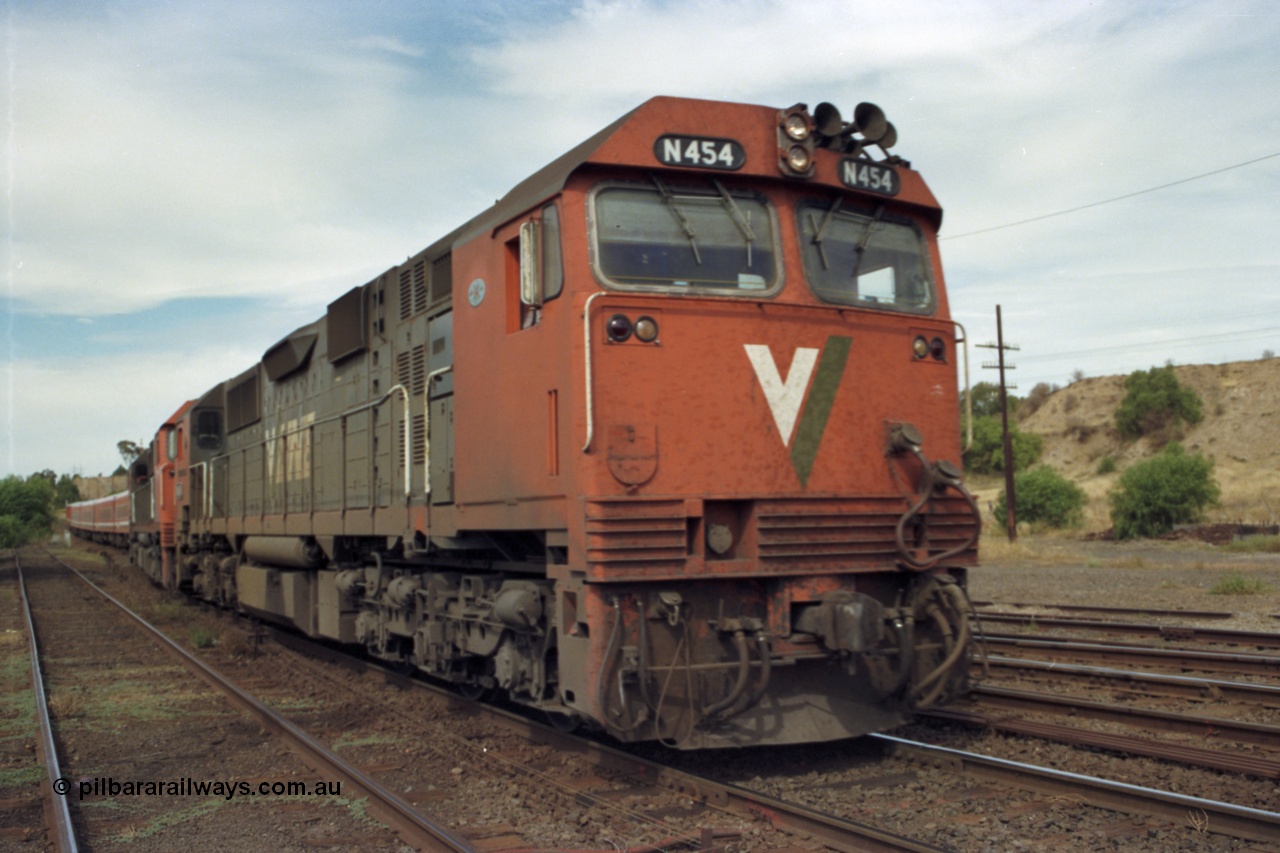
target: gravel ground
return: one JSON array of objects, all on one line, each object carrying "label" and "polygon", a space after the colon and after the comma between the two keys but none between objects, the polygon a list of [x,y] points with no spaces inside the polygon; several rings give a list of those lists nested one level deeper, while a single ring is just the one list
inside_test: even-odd
[{"label": "gravel ground", "polygon": [[[982,565],[970,573],[969,592],[974,599],[1011,603],[1040,603],[1179,610],[1221,611],[1236,614],[1229,620],[1183,620],[1187,624],[1201,624],[1241,630],[1280,632],[1280,559],[1280,553],[1238,553],[1195,540],[1126,542],[1086,541],[1072,538],[1024,537],[1013,545],[988,533],[982,544]],[[1238,578],[1255,591],[1248,594],[1226,594],[1216,591],[1241,585],[1232,581]]]},{"label": "gravel ground", "polygon": [[[673,795],[668,802],[628,803],[621,780],[600,779],[569,756],[553,756],[477,725],[457,712],[360,676],[317,673],[315,666],[290,663],[269,645],[258,662],[223,645],[209,652],[255,687],[275,686],[275,704],[290,706],[297,717],[343,753],[358,760],[427,812],[459,829],[486,827],[493,848],[534,844],[568,848],[600,848],[649,839],[616,813],[576,802],[562,789],[619,785],[617,806],[645,811],[696,810],[697,806]],[[958,783],[946,771],[873,755],[856,741],[809,751],[778,750],[711,755],[691,761],[732,780],[962,851],[1040,850],[1239,851],[1280,849],[1198,832],[1192,827],[1104,812],[1067,799],[1015,792],[979,783]],[[986,538],[982,565],[969,574],[974,600],[1232,612],[1231,620],[1206,620],[1205,625],[1280,632],[1280,555],[1231,553],[1201,542],[1147,542],[1135,544],[1031,536],[1013,546]],[[957,746],[1046,763],[1084,773],[1138,782],[1171,777],[1169,766],[1143,759],[1108,757],[1033,740],[959,731],[947,734]],[[1205,785],[1271,809],[1280,807],[1280,791],[1274,780],[1194,779],[1175,774],[1188,794]],[[762,823],[738,827],[743,835],[729,846],[735,853],[793,847],[798,842]],[[146,597],[152,593],[140,576],[121,571],[119,583]],[[1213,592],[1241,578],[1254,594],[1228,595]],[[213,620],[227,641],[236,633],[224,620]],[[719,826],[726,817],[707,814],[694,821]],[[340,682],[355,682],[354,696]],[[330,829],[330,844],[343,835]]]}]

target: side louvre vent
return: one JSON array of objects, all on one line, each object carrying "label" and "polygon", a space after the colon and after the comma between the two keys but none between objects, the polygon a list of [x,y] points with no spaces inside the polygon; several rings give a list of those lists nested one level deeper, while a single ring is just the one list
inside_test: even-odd
[{"label": "side louvre vent", "polygon": [[421,258],[411,265],[407,264],[399,270],[399,319],[403,321],[426,310],[428,306],[428,289],[425,259]]},{"label": "side louvre vent", "polygon": [[441,256],[432,263],[430,301],[434,305],[447,301],[451,298],[452,276],[451,253]]},{"label": "side louvre vent", "polygon": [[411,274],[409,269],[402,269],[399,276],[399,319],[403,321],[409,318],[413,312],[413,307]]},{"label": "side louvre vent", "polygon": [[412,397],[419,397],[425,391],[426,368],[426,354],[424,345],[419,345],[408,351],[399,353],[397,357],[397,381],[407,389]]}]

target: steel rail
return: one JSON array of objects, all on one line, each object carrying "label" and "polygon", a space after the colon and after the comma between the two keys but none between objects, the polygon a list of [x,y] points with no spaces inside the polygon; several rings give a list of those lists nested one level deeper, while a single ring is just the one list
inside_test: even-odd
[{"label": "steel rail", "polygon": [[969,695],[978,699],[982,707],[970,710],[985,714],[985,708],[1024,710],[1045,713],[1068,712],[1072,717],[1119,723],[1131,727],[1218,738],[1261,746],[1270,750],[1280,750],[1280,726],[1239,721],[1207,715],[1194,715],[1119,705],[1112,702],[1094,702],[1077,697],[1003,688],[982,684],[973,688]]},{"label": "steel rail", "polygon": [[1254,646],[1262,648],[1280,648],[1280,633],[1206,628],[1183,625],[1161,625],[1100,620],[1066,616],[1048,616],[1041,614],[1018,614],[982,612],[980,617],[984,623],[1000,622],[1010,624],[1049,626],[1103,632],[1149,636],[1157,636],[1163,639],[1190,642],[1202,642]]},{"label": "steel rail", "polygon": [[1174,618],[1211,619],[1229,619],[1236,615],[1232,612],[1218,611],[1172,610],[1085,605],[988,601],[974,601],[973,606],[982,609],[982,618],[988,618],[989,612],[985,609],[995,606],[1030,608],[1039,608],[1072,612],[1090,612],[1146,616],[1166,616]]},{"label": "steel rail", "polygon": [[48,801],[56,849],[65,853],[76,853],[78,847],[66,797],[58,793],[54,788],[55,783],[62,779],[47,701],[46,690],[41,672],[37,638],[18,552],[12,554],[17,572],[25,625],[30,644],[30,664],[39,730],[39,744],[48,776],[45,786],[48,792]]},{"label": "steel rail", "polygon": [[1086,805],[1127,813],[1157,815],[1183,825],[1191,815],[1202,816],[1207,831],[1258,841],[1273,841],[1280,836],[1280,813],[1170,792],[987,756],[919,742],[884,734],[874,734],[866,736],[927,762],[951,768],[955,771],[988,778],[1005,785],[1082,799]]},{"label": "steel rail", "polygon": [[418,849],[433,851],[475,851],[473,846],[447,829],[428,820],[392,792],[342,759],[307,733],[225,678],[91,581],[79,571],[50,555],[106,600],[117,607],[155,640],[175,654],[186,667],[212,687],[225,695],[233,705],[255,717],[264,728],[287,740],[322,773],[328,774],[331,780],[340,780],[360,794],[370,799],[370,810],[412,846]]},{"label": "steel rail", "polygon": [[1084,679],[1114,681],[1131,688],[1188,698],[1201,698],[1211,696],[1237,702],[1258,704],[1267,707],[1280,707],[1280,686],[1199,677],[1141,672],[1111,668],[1024,659],[993,655],[984,663],[991,669],[1011,669],[1023,672],[1057,676],[1066,675]]},{"label": "steel rail", "polygon": [[[595,765],[646,784],[676,790],[716,808],[749,813],[769,821],[773,828],[821,840],[826,846],[839,851],[877,851],[881,853],[940,853],[941,848],[877,828],[832,816],[750,790],[687,773],[583,737],[542,724],[512,711],[473,701],[425,681],[394,673],[376,662],[357,659],[269,624],[267,630],[274,640],[295,651],[349,668],[382,673],[388,682],[406,688],[421,689],[444,699],[454,706],[482,715],[521,737],[548,744],[557,749],[583,756]],[[607,799],[581,790],[574,795],[583,803],[607,803]],[[699,841],[695,835],[686,839],[691,843]]]},{"label": "steel rail", "polygon": [[1280,779],[1280,763],[1273,759],[1214,749],[1155,741],[1126,735],[1088,730],[1052,723],[984,714],[980,710],[933,710],[919,714],[925,719],[953,723],[1005,733],[1033,737],[1068,745],[1094,748],[1124,755],[1136,755],[1198,767],[1270,779]]},{"label": "steel rail", "polygon": [[1013,649],[1042,656],[1051,655],[1069,659],[1116,661],[1141,665],[1154,665],[1189,671],[1228,672],[1276,677],[1280,672],[1280,656],[1200,651],[1179,649],[1160,649],[1140,645],[1094,642],[1076,639],[1056,637],[1032,639],[1024,636],[986,633],[983,639],[990,650]]}]

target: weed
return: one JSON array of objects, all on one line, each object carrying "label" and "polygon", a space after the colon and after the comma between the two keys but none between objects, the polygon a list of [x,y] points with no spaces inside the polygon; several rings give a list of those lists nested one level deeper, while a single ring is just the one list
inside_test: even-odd
[{"label": "weed", "polygon": [[199,649],[211,648],[217,645],[219,637],[218,631],[201,626],[192,626],[189,630],[189,638],[192,645]]},{"label": "weed", "polygon": [[1280,536],[1247,536],[1241,539],[1231,541],[1223,546],[1226,551],[1248,553],[1280,553]]},{"label": "weed", "polygon": [[151,623],[162,623],[171,624],[185,621],[184,614],[185,607],[181,601],[173,599],[166,599],[158,601],[151,605],[150,619]]},{"label": "weed", "polygon": [[83,694],[57,691],[48,699],[48,706],[51,713],[56,717],[62,720],[84,716],[86,707]]},{"label": "weed", "polygon": [[1209,594],[1220,595],[1245,595],[1264,594],[1271,592],[1271,587],[1260,578],[1249,577],[1239,573],[1231,573],[1222,578],[1209,590]]},{"label": "weed", "polygon": [[376,734],[360,738],[350,738],[348,734],[345,734],[332,744],[332,749],[336,750],[371,745],[392,744],[399,743],[401,739],[387,735]]}]

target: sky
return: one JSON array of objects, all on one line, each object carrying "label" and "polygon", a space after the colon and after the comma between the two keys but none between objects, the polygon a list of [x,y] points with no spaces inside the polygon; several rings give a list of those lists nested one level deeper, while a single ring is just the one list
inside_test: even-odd
[{"label": "sky", "polygon": [[[1164,365],[1254,360],[1280,346],[1280,6],[1270,0],[983,2],[850,3],[833,0],[486,0],[427,2],[11,0],[0,9],[4,203],[0,244],[0,476],[44,470],[94,476],[117,468],[119,440],[145,441],[178,405],[249,366],[286,333],[321,316],[329,302],[428,245],[480,212],[525,177],[636,105],[657,94],[783,106],[830,101],[848,116],[859,101],[878,103],[898,129],[898,152],[922,174],[945,209],[940,245],[952,312],[974,345],[995,342],[998,304],[1018,390]],[[970,381],[995,381],[992,349],[971,349]]]}]

